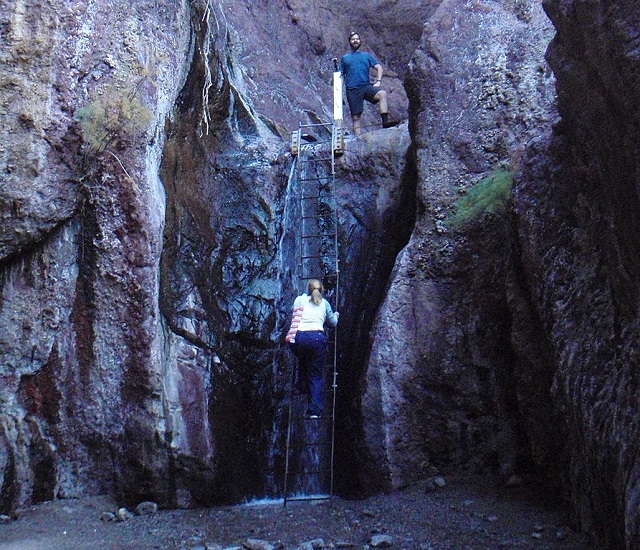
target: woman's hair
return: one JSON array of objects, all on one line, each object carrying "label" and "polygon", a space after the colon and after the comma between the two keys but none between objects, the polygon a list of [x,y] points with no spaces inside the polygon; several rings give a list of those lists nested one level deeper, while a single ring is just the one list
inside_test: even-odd
[{"label": "woman's hair", "polygon": [[317,279],[311,279],[308,283],[308,290],[307,292],[311,299],[316,305],[321,305],[323,297],[322,296],[322,292],[324,291],[323,286],[321,281]]}]

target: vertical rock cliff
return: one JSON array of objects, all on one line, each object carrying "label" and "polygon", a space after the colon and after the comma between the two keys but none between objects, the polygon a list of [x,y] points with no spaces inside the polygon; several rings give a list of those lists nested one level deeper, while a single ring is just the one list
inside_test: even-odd
[{"label": "vertical rock cliff", "polygon": [[[550,373],[534,381],[518,358],[510,337],[513,331],[509,301],[515,237],[505,201],[491,188],[506,183],[506,195],[526,144],[548,126],[555,116],[554,80],[543,55],[553,30],[537,2],[469,2],[453,0],[443,2],[425,27],[421,42],[410,62],[407,83],[411,105],[411,132],[416,154],[418,218],[410,240],[397,259],[389,290],[376,319],[362,402],[364,437],[370,459],[363,467],[363,472],[372,466],[380,475],[366,475],[367,481],[384,479],[382,486],[397,487],[427,474],[432,467],[464,466],[473,470],[512,473],[530,468],[531,443],[542,443],[556,428],[527,430],[529,421],[550,409]],[[474,188],[487,187],[486,196],[465,207],[464,198],[473,196]],[[541,460],[552,451],[552,436],[538,453]],[[540,398],[537,403],[525,403],[532,391]]]},{"label": "vertical rock cliff", "polygon": [[[100,492],[116,493],[124,502],[152,498],[167,506],[236,501],[255,495],[278,494],[282,473],[282,406],[289,358],[280,344],[290,305],[298,289],[283,285],[283,271],[293,259],[280,249],[289,166],[288,134],[298,123],[330,119],[332,57],[344,52],[349,24],[337,5],[271,2],[94,3],[45,3],[2,2],[2,185],[0,189],[0,327],[0,507],[6,512],[29,502]],[[402,190],[408,138],[406,127],[388,133],[342,161],[345,242],[354,243],[354,251],[345,247],[345,261],[360,258],[363,243],[382,242],[389,247],[370,271],[378,296],[412,219],[411,195]],[[398,76],[412,47],[410,39],[384,57],[396,118],[406,118],[407,98]],[[412,30],[432,9],[429,4],[419,7],[398,6]],[[404,228],[392,238],[381,235],[381,224]],[[367,171],[363,163],[380,154],[383,166]],[[350,12],[361,22],[367,5]],[[321,17],[329,22],[321,31],[316,26]],[[369,323],[376,303],[369,301]],[[401,219],[394,211],[408,209]]]},{"label": "vertical rock cliff", "polygon": [[1,236],[0,305],[0,487],[0,506],[6,510],[28,502],[105,491],[168,495],[170,462],[163,431],[164,405],[161,393],[163,374],[163,339],[158,296],[165,195],[158,173],[164,138],[164,121],[184,80],[190,46],[189,7],[187,2],[156,2],[152,4],[60,2],[2,2],[2,185],[0,189]]},{"label": "vertical rock cliff", "polygon": [[[544,6],[558,31],[546,55],[557,77],[558,107],[562,118],[551,134],[540,138],[526,158],[518,183],[515,203],[526,280],[537,324],[547,338],[556,368],[553,380],[553,397],[567,432],[566,455],[568,465],[563,475],[576,520],[587,530],[595,533],[599,548],[637,548],[640,544],[639,508],[640,496],[638,354],[638,304],[640,180],[638,175],[640,58],[640,15],[636,2],[548,1]],[[532,347],[527,356],[538,355],[538,347]]]}]

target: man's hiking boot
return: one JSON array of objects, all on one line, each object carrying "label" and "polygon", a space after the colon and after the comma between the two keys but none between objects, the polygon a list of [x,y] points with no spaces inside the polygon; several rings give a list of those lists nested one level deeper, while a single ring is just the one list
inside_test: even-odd
[{"label": "man's hiking boot", "polygon": [[386,129],[386,128],[390,128],[396,126],[398,126],[403,121],[399,120],[387,120],[383,122],[382,127]]}]

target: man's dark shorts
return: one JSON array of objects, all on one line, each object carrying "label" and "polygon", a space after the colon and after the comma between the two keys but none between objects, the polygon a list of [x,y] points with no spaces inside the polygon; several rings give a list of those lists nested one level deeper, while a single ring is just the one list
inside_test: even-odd
[{"label": "man's dark shorts", "polygon": [[347,89],[346,92],[347,98],[352,116],[357,116],[362,114],[365,99],[371,103],[376,103],[374,97],[381,89],[380,87],[376,87],[371,84],[368,84],[356,89]]}]

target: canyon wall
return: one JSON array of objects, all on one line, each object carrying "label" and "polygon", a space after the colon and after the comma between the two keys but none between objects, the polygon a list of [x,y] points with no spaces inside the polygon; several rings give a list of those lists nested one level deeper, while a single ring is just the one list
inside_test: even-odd
[{"label": "canyon wall", "polygon": [[0,500],[5,511],[33,501],[107,491],[121,494],[132,486],[136,495],[158,493],[165,499],[168,492],[170,463],[163,425],[165,414],[161,392],[163,376],[163,332],[158,304],[159,272],[166,196],[159,178],[164,122],[184,81],[190,49],[189,2],[111,3],[5,1],[1,3],[2,27],[2,144],[0,312]]},{"label": "canyon wall", "polygon": [[[552,387],[555,406],[566,426],[567,440],[565,448],[567,467],[562,473],[577,524],[595,534],[598,548],[637,548],[640,544],[639,505],[640,499],[638,352],[639,348],[638,284],[640,239],[640,187],[638,149],[640,138],[640,14],[636,2],[552,1],[543,4],[558,31],[546,55],[557,79],[560,122],[534,144],[522,165],[514,202],[526,284],[535,316],[551,350],[556,369]],[[526,356],[537,356],[537,347],[530,347]]]},{"label": "canyon wall", "polygon": [[554,30],[537,2],[478,3],[453,0],[443,2],[425,27],[422,39],[410,63],[407,84],[411,105],[411,133],[416,155],[418,218],[410,240],[397,259],[390,287],[376,319],[362,402],[364,436],[372,461],[382,475],[367,477],[372,480],[384,479],[386,487],[399,487],[442,467],[463,466],[474,471],[490,471],[508,476],[531,470],[532,446],[538,465],[550,461],[559,429],[554,423],[537,424],[551,410],[550,383],[554,365],[548,361],[534,377],[530,363],[522,363],[512,342],[511,286],[518,270],[514,234],[507,205],[499,196],[477,199],[484,208],[464,222],[463,202],[473,186],[497,187],[503,178],[509,185],[527,143],[542,132],[556,116],[553,74],[544,61],[544,52]]},{"label": "canyon wall", "polygon": [[[107,492],[128,503],[150,498],[165,506],[189,506],[279,494],[282,486],[286,375],[291,359],[281,343],[291,304],[298,291],[287,271],[294,260],[281,244],[286,230],[286,199],[291,160],[288,150],[289,132],[300,123],[331,119],[332,57],[343,54],[350,22],[330,3],[262,2],[108,3],[55,3],[4,1],[2,5],[2,164],[0,250],[0,507],[4,511],[41,500]],[[344,240],[346,265],[361,256],[363,243],[382,242],[379,267],[367,270],[379,295],[413,218],[412,191],[403,191],[408,137],[406,125],[359,146],[358,155],[345,154],[341,164]],[[406,118],[407,100],[397,67],[405,65],[411,41],[384,57],[394,118]],[[414,31],[433,9],[429,3],[418,7],[397,5]],[[383,149],[385,160],[379,169],[370,161]],[[350,13],[363,22],[366,5]],[[402,229],[385,237],[381,227]],[[317,22],[329,15],[329,25],[320,29]],[[372,318],[375,302],[366,304]]]},{"label": "canyon wall", "polygon": [[262,2],[34,2],[0,0],[0,511],[59,497],[111,492],[126,504],[148,498],[167,506],[192,506],[279,494],[282,486],[287,373],[292,359],[281,342],[296,289],[291,242],[289,133],[300,124],[330,119],[332,58],[345,52],[347,32],[355,28],[383,64],[393,119],[409,121],[382,131],[375,107],[366,106],[361,139],[349,135],[336,177],[340,215],[341,278],[336,478],[340,492],[360,495],[399,487],[435,472],[467,471],[549,478],[569,504],[576,526],[593,533],[602,548],[636,548],[640,541],[637,392],[638,320],[638,71],[639,15],[633,1],[561,0],[535,0],[309,2],[269,0]]}]

